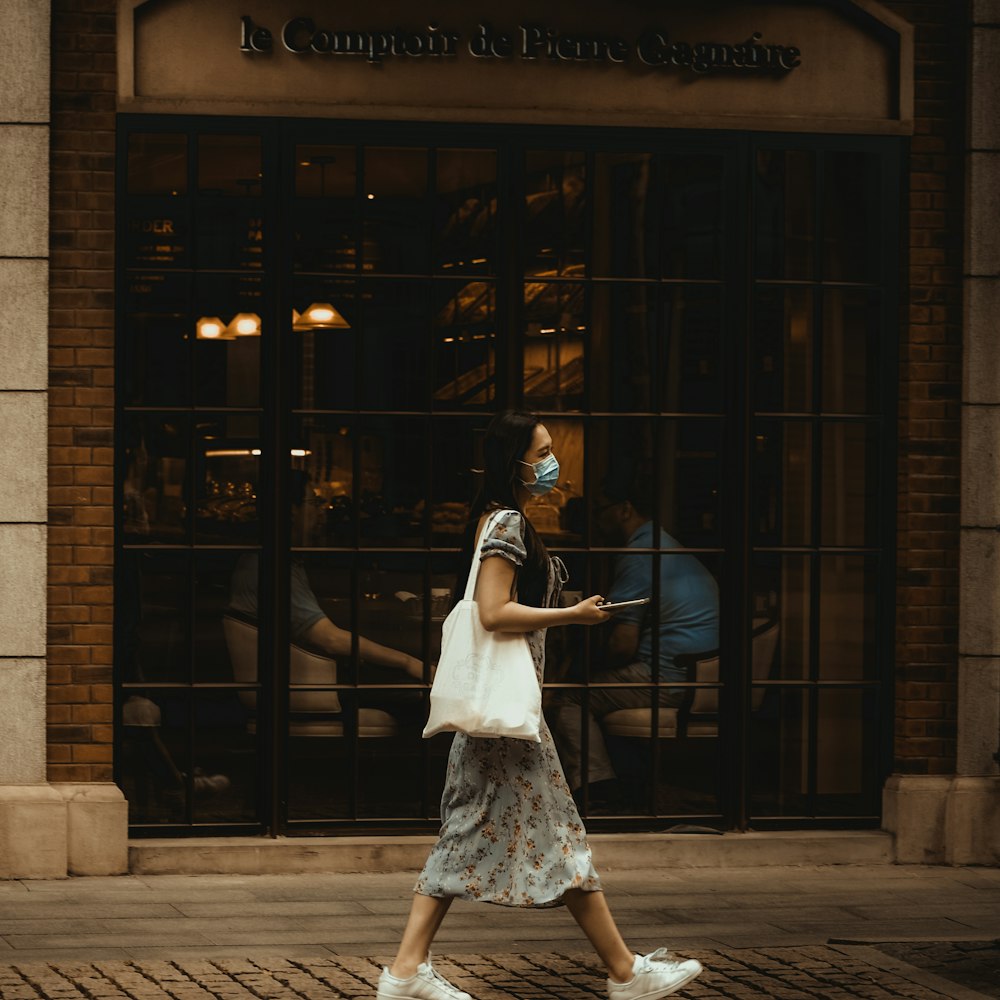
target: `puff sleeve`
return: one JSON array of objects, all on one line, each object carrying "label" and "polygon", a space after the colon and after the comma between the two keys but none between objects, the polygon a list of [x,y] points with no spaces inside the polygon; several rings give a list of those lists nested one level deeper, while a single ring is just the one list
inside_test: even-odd
[{"label": "puff sleeve", "polygon": [[488,532],[481,542],[480,556],[481,560],[494,556],[501,556],[519,567],[523,565],[527,552],[523,538],[524,525],[522,515],[515,510],[507,510],[495,518]]}]

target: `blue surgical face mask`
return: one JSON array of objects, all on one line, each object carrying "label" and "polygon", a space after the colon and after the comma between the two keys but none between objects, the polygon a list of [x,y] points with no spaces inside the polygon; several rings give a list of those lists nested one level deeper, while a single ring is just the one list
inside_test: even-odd
[{"label": "blue surgical face mask", "polygon": [[559,464],[554,454],[551,453],[538,462],[533,464],[525,462],[521,463],[533,469],[535,476],[534,482],[521,481],[530,494],[534,496],[541,496],[548,492],[557,484],[560,470]]}]

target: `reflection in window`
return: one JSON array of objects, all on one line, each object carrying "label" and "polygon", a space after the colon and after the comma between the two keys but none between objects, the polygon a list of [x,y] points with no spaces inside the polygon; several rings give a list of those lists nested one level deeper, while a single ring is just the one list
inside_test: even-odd
[{"label": "reflection in window", "polygon": [[810,289],[761,287],[755,293],[753,330],[756,406],[757,411],[802,413],[811,411],[813,403],[813,365],[814,349],[813,308],[814,294]]},{"label": "reflection in window", "polygon": [[483,281],[472,281],[464,284],[437,282],[431,286],[435,301],[432,315],[434,364],[433,401],[442,408],[488,406],[495,398],[495,285]]},{"label": "reflection in window", "polygon": [[541,276],[575,276],[583,274],[586,260],[587,226],[587,183],[584,153],[556,151],[529,151],[525,156],[524,256],[526,274]]},{"label": "reflection in window", "polygon": [[877,587],[877,563],[870,557],[848,555],[831,555],[821,557],[819,640],[819,675],[822,680],[860,680],[874,679],[876,665],[874,659]]},{"label": "reflection in window", "polygon": [[524,393],[527,404],[537,410],[564,409],[569,410],[582,408],[585,388],[585,347],[587,331],[587,317],[584,285],[575,283],[529,282],[525,287]]},{"label": "reflection in window", "polygon": [[637,278],[643,277],[656,278],[658,274],[654,211],[655,201],[653,156],[649,153],[620,152],[616,153],[598,153],[595,157],[594,188],[595,192],[592,271],[595,277],[607,276]]},{"label": "reflection in window", "polygon": [[812,427],[808,422],[760,420],[756,425],[753,460],[753,501],[754,529],[759,545],[804,545],[815,544],[812,534]]},{"label": "reflection in window", "polygon": [[128,142],[127,186],[129,195],[185,195],[187,191],[188,166],[187,161],[187,136],[182,134],[162,133],[131,133]]},{"label": "reflection in window", "polygon": [[436,154],[435,257],[437,269],[444,273],[492,273],[495,269],[496,219],[497,215],[496,154],[495,150],[453,149],[439,149]]},{"label": "reflection in window", "polygon": [[756,158],[756,182],[754,190],[756,271],[760,278],[813,279],[816,265],[815,236],[816,196],[815,185],[815,155],[809,151],[760,149]]},{"label": "reflection in window", "polygon": [[878,274],[882,230],[878,208],[879,194],[879,158],[874,154],[851,151],[847,152],[829,152],[825,155],[824,243],[823,278],[828,281],[874,281]]},{"label": "reflection in window", "polygon": [[671,154],[665,158],[662,236],[662,273],[665,278],[719,278],[722,270],[723,224],[723,204],[722,197],[724,162],[721,156]]},{"label": "reflection in window", "polygon": [[363,196],[364,252],[364,270],[384,274],[427,274],[430,247],[427,193],[428,181],[428,153],[427,149],[396,147],[366,147],[364,155]]},{"label": "reflection in window", "polygon": [[292,206],[294,269],[300,272],[350,272],[356,269],[359,217],[359,207],[357,185],[357,149],[351,146],[309,145],[295,146],[295,201]]},{"label": "reflection in window", "polygon": [[260,197],[262,180],[261,141],[259,136],[245,135],[200,135],[198,141],[198,190],[201,195]]}]

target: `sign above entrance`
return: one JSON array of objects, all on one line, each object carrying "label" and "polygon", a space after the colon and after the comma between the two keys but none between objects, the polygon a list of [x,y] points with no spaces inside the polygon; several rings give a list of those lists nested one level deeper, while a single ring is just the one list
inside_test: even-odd
[{"label": "sign above entrance", "polygon": [[514,29],[495,29],[490,21],[480,21],[469,35],[432,23],[419,30],[396,27],[372,30],[320,28],[312,17],[298,16],[288,19],[277,32],[244,14],[240,19],[240,52],[265,55],[283,50],[296,55],[360,58],[376,67],[393,59],[425,59],[430,62],[448,61],[465,53],[477,59],[522,60],[529,62],[547,60],[556,63],[637,64],[702,74],[720,70],[754,72],[768,71],[786,73],[801,65],[801,50],[795,45],[762,44],[763,34],[756,30],[742,42],[699,41],[695,43],[675,39],[663,28],[646,28],[636,37],[629,39],[617,34],[563,32],[549,24],[521,23]]},{"label": "sign above entrance", "polygon": [[416,6],[412,0],[212,0],[118,0],[118,111],[133,113],[475,123],[486,125],[595,126],[900,134],[912,131],[913,85],[913,26],[874,0],[675,0],[653,3],[648,0],[549,0],[542,6],[535,0],[433,0]]}]

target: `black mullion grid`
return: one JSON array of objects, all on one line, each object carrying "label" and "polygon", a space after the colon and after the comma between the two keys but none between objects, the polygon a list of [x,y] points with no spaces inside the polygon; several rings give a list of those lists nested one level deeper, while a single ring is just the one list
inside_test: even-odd
[{"label": "black mullion grid", "polygon": [[823,407],[823,279],[825,272],[825,157],[819,152],[815,157],[816,182],[814,229],[816,236],[816,249],[813,274],[814,284],[811,304],[813,337],[812,366],[812,408],[814,415],[811,420],[810,537],[812,552],[810,556],[809,645],[809,676],[812,686],[806,693],[808,726],[806,811],[813,816],[817,813],[819,696],[815,686],[820,678],[820,620],[822,565],[818,550],[822,542],[823,498],[822,494],[825,423],[819,415]]},{"label": "black mullion grid", "polygon": [[[284,159],[294,157],[294,145],[288,142],[289,130],[260,128],[263,181],[261,192],[261,210],[264,236],[262,273],[270,276],[277,293],[265,294],[261,342],[261,482],[268,485],[259,491],[261,536],[258,576],[258,704],[257,749],[265,758],[259,768],[262,797],[257,810],[267,817],[265,826],[271,837],[279,836],[287,819],[287,786],[289,678],[290,609],[289,442],[291,387],[288,356],[294,345],[290,336],[291,286],[287,276],[292,264],[292,228],[277,207],[287,182],[282,170]],[[294,179],[294,167],[287,174]]]},{"label": "black mullion grid", "polygon": [[353,712],[343,712],[348,790],[347,812],[352,821],[357,821],[359,810],[359,749],[357,739],[359,660],[359,626],[361,591],[360,555],[361,541],[360,510],[361,457],[363,418],[359,415],[364,403],[364,347],[367,316],[365,301],[366,284],[364,266],[364,252],[366,219],[365,176],[367,142],[359,135],[355,143],[355,192],[356,210],[355,259],[356,312],[359,326],[354,354],[355,408],[351,422],[354,432],[351,458],[353,503],[352,515],[353,553],[350,572],[350,621],[351,637],[350,672],[354,695]]},{"label": "black mullion grid", "polygon": [[[735,512],[721,532],[719,643],[720,662],[719,719],[722,752],[717,768],[721,814],[727,826],[743,831],[749,826],[750,732],[748,723],[750,706],[748,606],[751,599],[752,557],[749,502],[752,472],[751,444],[754,421],[754,403],[750,368],[753,310],[753,244],[755,232],[755,187],[750,182],[756,155],[755,145],[745,137],[738,139],[722,164],[726,192],[722,208],[723,227],[733,230],[733,238],[724,240],[721,320],[724,328],[738,331],[732,342],[722,337],[723,393],[732,403],[721,416],[723,464],[731,457],[736,472],[724,494],[723,509]],[[725,683],[723,669],[728,662],[729,682]]]}]

